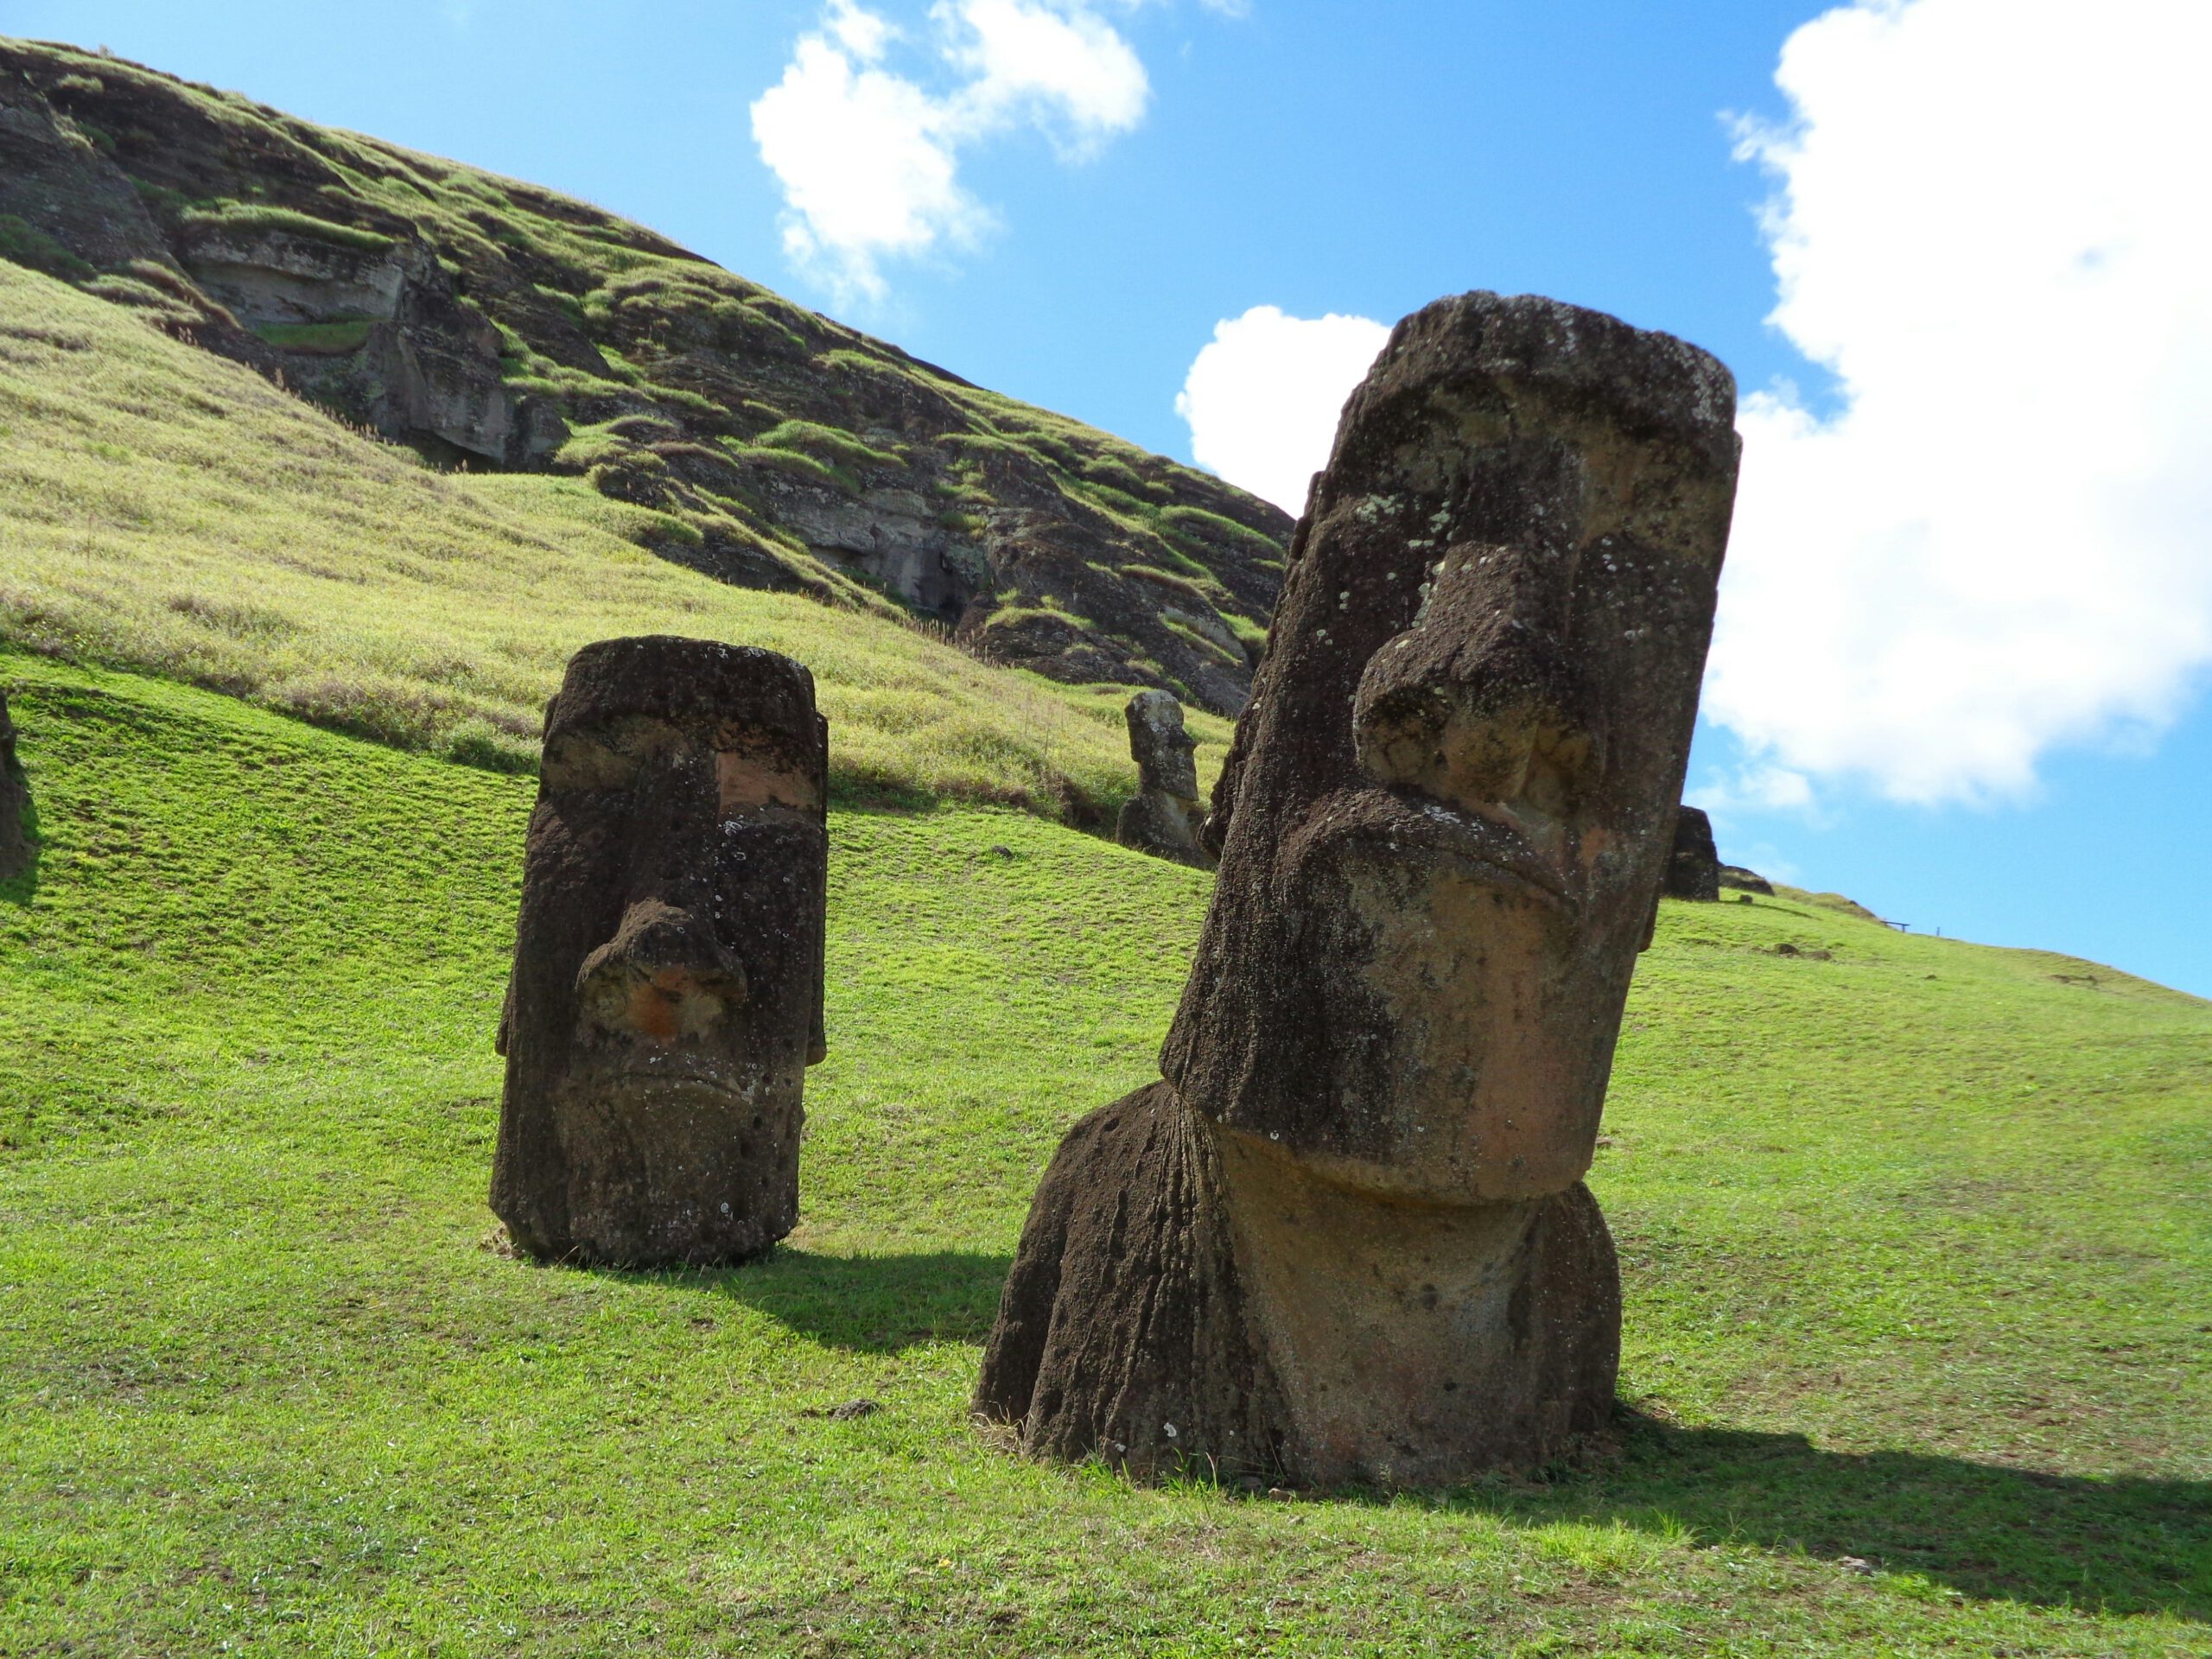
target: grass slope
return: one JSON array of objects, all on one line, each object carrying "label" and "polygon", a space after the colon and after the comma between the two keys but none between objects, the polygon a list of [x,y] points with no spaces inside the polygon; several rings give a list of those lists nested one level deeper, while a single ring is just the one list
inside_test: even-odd
[{"label": "grass slope", "polygon": [[[575,479],[434,473],[405,450],[365,439],[238,365],[168,339],[123,309],[0,261],[0,639],[170,675],[340,728],[493,767],[534,768],[539,715],[569,654],[587,640],[623,633],[672,632],[764,645],[801,658],[814,670],[832,726],[834,777],[844,789],[1016,802],[1053,814],[1108,816],[1135,786],[1121,711],[1128,687],[1085,690],[989,665],[886,615],[728,586],[652,555],[645,545],[686,533],[676,519],[608,499]],[[1217,767],[1228,723],[1193,710],[1190,724]]]},{"label": "grass slope", "polygon": [[[359,1653],[2202,1654],[2212,1650],[2212,1386],[2204,1366],[2212,1248],[2201,1175],[2212,1152],[2212,1006],[2082,963],[1899,935],[1795,894],[1745,906],[1668,906],[1636,988],[1595,1182],[1621,1241],[1628,1290],[1622,1448],[1544,1484],[1493,1483],[1433,1500],[1351,1491],[1274,1503],[1029,1465],[994,1448],[963,1418],[978,1352],[1038,1168],[1072,1117],[1147,1077],[1205,899],[1206,880],[1007,810],[845,811],[835,817],[829,1062],[811,1075],[802,1230],[765,1265],[716,1274],[539,1269],[494,1254],[484,1199],[499,1073],[489,1041],[505,974],[529,782],[340,737],[165,682],[1,655],[45,838],[40,865],[0,899],[0,1653]],[[817,1414],[861,1396],[883,1408],[851,1421]]]},{"label": "grass slope", "polygon": [[[1161,685],[1216,711],[1239,707],[1281,575],[1290,519],[1229,484],[1056,414],[986,391],[804,308],[630,222],[533,186],[292,118],[250,99],[67,47],[0,39],[0,256],[48,272],[385,432],[449,459],[568,474],[607,496],[654,508],[677,537],[659,550],[726,578],[900,614],[907,603],[951,626],[980,654],[1077,684],[1103,679]],[[397,321],[432,384],[428,403],[403,389],[370,288],[405,280]]]}]

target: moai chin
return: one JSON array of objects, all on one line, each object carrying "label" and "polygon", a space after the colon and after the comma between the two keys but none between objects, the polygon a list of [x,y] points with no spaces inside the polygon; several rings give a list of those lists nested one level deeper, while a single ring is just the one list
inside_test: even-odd
[{"label": "moai chin", "polygon": [[1320,1484],[1436,1484],[1549,1460],[1610,1414],[1618,1352],[1618,1270],[1603,1218],[1582,1179],[1591,1164],[1619,1019],[1669,859],[1736,479],[1732,379],[1717,361],[1678,340],[1554,302],[1478,293],[1439,302],[1402,322],[1347,410],[1294,539],[1267,658],[1236,732],[1208,827],[1222,857],[1216,893],[1156,1083],[1090,1116],[1069,1133],[1039,1189],[986,1355],[976,1405],[1043,1455],[1103,1455],[1143,1474],[1193,1466]]},{"label": "moai chin", "polygon": [[539,796],[529,828],[514,966],[498,1045],[508,1065],[490,1201],[519,1248],[541,1256],[620,1264],[728,1262],[762,1253],[796,1224],[804,1070],[823,1057],[823,983],[827,854],[827,735],[808,670],[774,652],[655,636],[599,642],[577,652],[547,713]]},{"label": "moai chin", "polygon": [[1132,696],[1125,709],[1132,755],[1140,770],[1140,792],[1124,805],[1117,821],[1116,838],[1119,845],[1201,868],[1213,868],[1214,860],[1199,838],[1205,812],[1199,804],[1193,741],[1185,730],[1181,704],[1166,690],[1147,690]]},{"label": "moai chin", "polygon": [[32,850],[25,822],[29,796],[28,784],[16,752],[16,733],[11,721],[4,694],[0,694],[0,880],[11,880],[30,866]]}]

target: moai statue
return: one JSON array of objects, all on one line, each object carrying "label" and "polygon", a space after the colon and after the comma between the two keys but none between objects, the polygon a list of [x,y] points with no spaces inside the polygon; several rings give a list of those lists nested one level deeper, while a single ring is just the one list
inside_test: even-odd
[{"label": "moai statue", "polygon": [[1680,809],[1675,821],[1672,851],[1667,869],[1663,892],[1675,898],[1708,902],[1719,900],[1720,865],[1708,815],[1702,810],[1683,804]]},{"label": "moai statue", "polygon": [[0,694],[0,880],[11,880],[30,866],[32,852],[26,823],[29,798],[28,783],[16,753],[16,734],[10,719],[4,694]]},{"label": "moai statue", "polygon": [[1191,1467],[1322,1484],[1437,1484],[1547,1461],[1609,1416],[1618,1353],[1618,1269],[1602,1215],[1585,1185],[1626,992],[1669,859],[1734,491],[1733,382],[1719,363],[1678,340],[1550,301],[1478,293],[1439,302],[1402,322],[1347,410],[1294,539],[1268,652],[1215,797],[1220,878],[1157,1082],[1090,1116],[1069,1132],[1038,1191],[982,1363],[976,1409],[1014,1426],[1029,1451],[1072,1459],[1099,1453],[1141,1474]]},{"label": "moai statue", "polygon": [[499,1040],[508,1065],[490,1200],[518,1247],[541,1256],[629,1265],[728,1262],[765,1252],[796,1224],[804,1069],[822,1058],[828,739],[807,669],[771,651],[654,636],[596,642],[575,653],[546,717],[540,790],[529,829],[514,965]]},{"label": "moai statue", "polygon": [[1119,844],[1157,856],[1203,868],[1213,868],[1214,860],[1199,841],[1204,812],[1198,800],[1193,741],[1185,731],[1181,705],[1166,691],[1150,689],[1134,695],[1125,709],[1132,754],[1139,767],[1141,791],[1125,804],[1118,818],[1116,838]]}]

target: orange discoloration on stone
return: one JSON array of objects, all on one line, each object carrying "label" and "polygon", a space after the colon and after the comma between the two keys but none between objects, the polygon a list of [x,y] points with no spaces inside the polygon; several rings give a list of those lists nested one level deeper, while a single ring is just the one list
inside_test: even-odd
[{"label": "orange discoloration on stone", "polygon": [[823,803],[812,780],[747,753],[726,750],[715,755],[715,768],[721,810],[725,817],[734,817],[765,808],[778,807],[811,813],[819,810]]}]

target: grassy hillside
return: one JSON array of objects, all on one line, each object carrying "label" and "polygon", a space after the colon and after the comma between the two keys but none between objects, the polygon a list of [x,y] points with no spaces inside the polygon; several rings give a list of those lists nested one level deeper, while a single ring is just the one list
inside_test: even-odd
[{"label": "grassy hillside", "polygon": [[[165,337],[132,313],[0,261],[0,639],[175,676],[339,728],[496,767],[534,768],[539,715],[569,654],[587,639],[664,631],[766,645],[802,658],[815,671],[833,728],[833,772],[842,788],[1016,802],[1077,817],[1109,815],[1135,785],[1121,711],[1127,688],[1082,689],[986,664],[897,616],[731,586],[654,556],[640,546],[687,533],[678,519],[603,497],[578,480],[536,474],[442,473],[283,394],[250,370]],[[1195,710],[1190,723],[1217,767],[1228,725]]]},{"label": "grassy hillside", "polygon": [[0,259],[37,269],[441,461],[569,477],[585,493],[660,513],[654,553],[741,585],[805,591],[840,604],[926,618],[988,659],[1027,664],[1061,682],[1160,685],[1219,714],[1241,708],[1280,577],[1290,519],[1228,484],[1073,421],[994,393],[782,298],[637,225],[548,190],[296,118],[245,97],[73,48],[0,39]]},{"label": "grassy hillside", "polygon": [[[2196,1654],[2212,1651],[2212,1006],[2082,963],[1899,935],[1803,897],[1665,909],[1637,985],[1595,1183],[1621,1242],[1628,1292],[1621,1447],[1541,1484],[1495,1483],[1433,1499],[1351,1492],[1246,1502],[1198,1484],[1153,1491],[1007,1457],[963,1420],[979,1346],[1041,1160],[1073,1116],[1147,1077],[1205,899],[1205,880],[1006,810],[845,810],[834,817],[829,1062],[810,1076],[802,1229],[767,1264],[718,1274],[539,1269],[495,1254],[484,1201],[499,1071],[489,1046],[511,932],[528,780],[346,738],[164,681],[0,654],[46,842],[39,867],[0,899],[0,1653],[208,1653]],[[823,1412],[860,1397],[882,1408],[847,1421]]]}]

